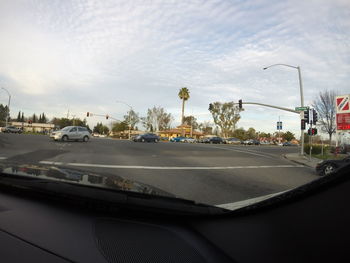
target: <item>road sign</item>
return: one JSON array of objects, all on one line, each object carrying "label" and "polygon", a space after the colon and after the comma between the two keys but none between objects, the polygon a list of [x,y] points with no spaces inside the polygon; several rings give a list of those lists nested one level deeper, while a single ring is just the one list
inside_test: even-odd
[{"label": "road sign", "polygon": [[344,95],[340,96],[337,96],[336,99],[336,113],[350,113],[350,95]]},{"label": "road sign", "polygon": [[295,111],[305,111],[309,109],[309,107],[295,107]]},{"label": "road sign", "polygon": [[337,112],[336,117],[337,130],[350,130],[350,113],[338,113]]},{"label": "road sign", "polygon": [[283,122],[279,121],[277,123],[277,130],[282,130],[282,123]]}]

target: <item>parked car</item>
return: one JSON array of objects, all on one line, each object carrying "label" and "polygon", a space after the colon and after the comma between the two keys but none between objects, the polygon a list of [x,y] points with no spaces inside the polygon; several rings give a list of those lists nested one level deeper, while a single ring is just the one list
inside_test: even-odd
[{"label": "parked car", "polygon": [[290,142],[285,142],[281,145],[284,146],[299,146],[296,144],[294,144]]},{"label": "parked car", "polygon": [[216,144],[220,144],[224,143],[224,140],[220,137],[208,137],[210,138],[205,138],[204,141],[204,143]]},{"label": "parked car", "polygon": [[88,140],[92,137],[89,131],[86,127],[76,126],[68,126],[60,130],[56,131],[55,131],[50,134],[50,138],[51,138],[56,141],[58,140],[65,141],[77,141],[81,140],[85,142],[90,141]]},{"label": "parked car", "polygon": [[186,139],[186,137],[180,136],[178,137],[174,137],[169,140],[172,142],[182,142],[183,139]]},{"label": "parked car", "polygon": [[155,142],[155,143],[160,141],[159,135],[158,137],[156,134],[150,133],[144,133],[146,134],[142,134],[137,136],[132,140],[135,142]]},{"label": "parked car", "polygon": [[339,160],[327,160],[319,162],[316,166],[316,171],[318,175],[322,176],[326,175],[330,175],[336,172],[336,171],[344,166],[349,165],[350,163],[350,156],[348,156],[343,159]]},{"label": "parked car", "polygon": [[193,143],[197,142],[195,141],[197,140],[191,137],[187,137],[183,139],[182,138],[182,142]]},{"label": "parked car", "polygon": [[23,132],[21,128],[18,128],[14,126],[8,126],[3,128],[2,127],[2,132],[7,133],[21,133]]},{"label": "parked car", "polygon": [[242,143],[245,145],[260,145],[260,141],[258,140],[250,139],[245,141]]},{"label": "parked car", "polygon": [[241,140],[240,140],[236,138],[229,138],[224,141],[228,144],[241,144]]}]

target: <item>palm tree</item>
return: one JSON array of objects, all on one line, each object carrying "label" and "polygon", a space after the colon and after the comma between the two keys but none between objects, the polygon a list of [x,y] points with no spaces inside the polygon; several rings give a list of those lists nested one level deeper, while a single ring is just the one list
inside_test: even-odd
[{"label": "palm tree", "polygon": [[184,87],[182,88],[181,88],[178,94],[179,97],[182,101],[182,112],[181,123],[183,126],[184,120],[184,111],[185,101],[189,99],[190,97],[188,88]]}]

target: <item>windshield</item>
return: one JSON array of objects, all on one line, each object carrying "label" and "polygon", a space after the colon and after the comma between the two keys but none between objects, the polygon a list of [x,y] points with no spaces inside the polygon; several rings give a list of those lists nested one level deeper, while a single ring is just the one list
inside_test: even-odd
[{"label": "windshield", "polygon": [[[19,168],[36,166],[38,171],[59,169],[61,177],[71,178],[74,169],[78,169],[74,183],[84,184],[96,179],[102,188],[102,181],[121,186],[117,191],[140,190],[147,196],[156,192],[175,198],[180,198],[214,206],[219,206],[283,192],[306,184],[336,171],[337,167],[317,166],[323,160],[342,159],[349,154],[350,136],[349,76],[350,62],[350,21],[348,1],[252,1],[141,1],[135,0],[77,1],[0,1],[0,62],[0,164],[6,173],[18,173]],[[44,180],[53,179],[50,173]]]},{"label": "windshield", "polygon": [[71,126],[63,128],[62,127],[61,131],[69,131],[74,127],[69,127]]}]

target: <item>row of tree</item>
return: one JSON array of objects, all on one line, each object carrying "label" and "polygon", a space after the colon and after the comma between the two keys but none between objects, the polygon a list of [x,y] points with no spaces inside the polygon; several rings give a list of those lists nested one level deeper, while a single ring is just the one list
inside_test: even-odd
[{"label": "row of tree", "polygon": [[5,122],[8,115],[8,109],[7,105],[5,106],[2,104],[0,104],[0,124],[3,124]]},{"label": "row of tree", "polygon": [[16,119],[10,119],[13,121],[21,122],[25,122],[29,120],[30,120],[34,123],[47,123],[48,121],[47,117],[46,117],[45,113],[40,114],[39,117],[34,113],[31,117],[25,117],[23,112],[19,111]]},{"label": "row of tree", "polygon": [[89,126],[85,118],[82,120],[79,118],[70,119],[66,118],[58,118],[54,117],[51,122],[51,123],[55,125],[56,127],[61,128],[68,126],[79,126],[86,127],[90,130]]},{"label": "row of tree", "polygon": [[[30,117],[26,117],[24,116],[24,112],[19,111],[17,117],[18,118],[9,118],[8,121],[26,122],[30,120],[35,123],[46,123],[49,121],[45,114],[46,113],[39,114],[39,116],[38,117],[35,113]],[[0,120],[1,122],[5,122],[8,114],[8,107],[1,104],[0,105]]]}]

